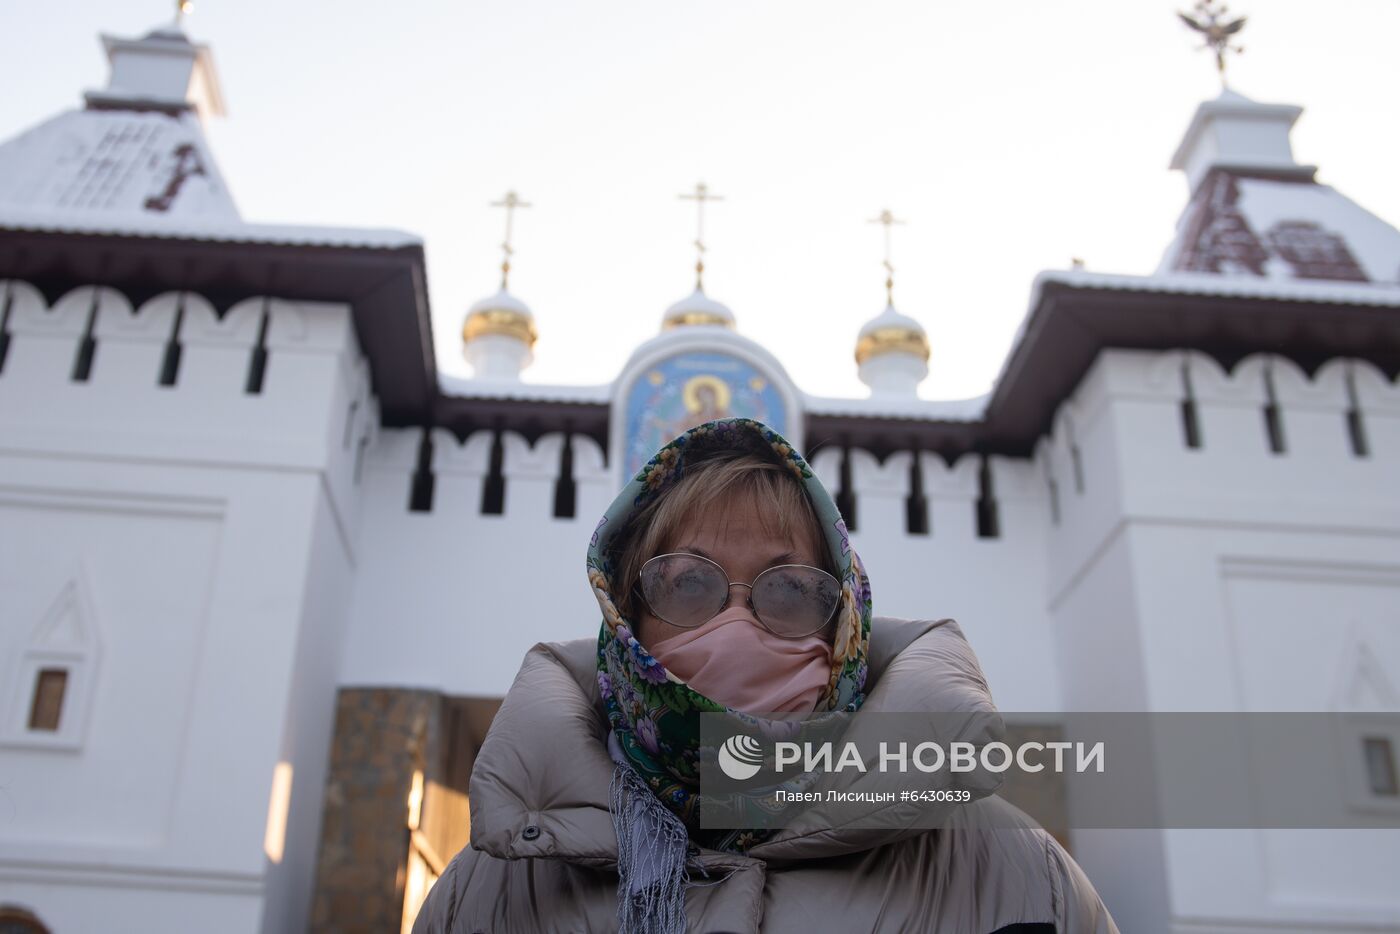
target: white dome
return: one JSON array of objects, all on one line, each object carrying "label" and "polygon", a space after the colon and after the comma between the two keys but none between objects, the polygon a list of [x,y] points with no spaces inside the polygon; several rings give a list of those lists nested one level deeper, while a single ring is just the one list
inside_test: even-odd
[{"label": "white dome", "polygon": [[719,325],[732,328],[735,326],[735,317],[728,307],[708,297],[701,288],[697,288],[690,295],[671,305],[663,315],[662,330],[685,325],[704,324]]},{"label": "white dome", "polygon": [[464,318],[462,333],[464,355],[473,368],[476,376],[486,378],[519,379],[520,372],[533,362],[533,348],[538,336],[533,315],[526,304],[502,288],[496,293],[473,304]]},{"label": "white dome", "polygon": [[911,333],[915,333],[926,336],[923,327],[914,319],[897,311],[892,304],[888,304],[881,313],[867,322],[860,330],[858,338],[865,337],[878,330],[893,329],[901,329]]},{"label": "white dome", "polygon": [[532,313],[525,303],[502,288],[493,295],[482,299],[473,304],[468,311],[468,315],[489,311],[507,311],[526,316],[533,317]]},{"label": "white dome", "polygon": [[897,311],[891,303],[879,314],[866,323],[860,330],[855,350],[859,378],[878,395],[916,396],[918,384],[928,375],[929,343],[925,330],[916,320]]}]

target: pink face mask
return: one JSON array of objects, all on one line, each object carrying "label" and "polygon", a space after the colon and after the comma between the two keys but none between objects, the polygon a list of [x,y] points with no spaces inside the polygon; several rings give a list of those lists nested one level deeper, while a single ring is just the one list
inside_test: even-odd
[{"label": "pink face mask", "polygon": [[731,606],[701,626],[663,639],[647,647],[653,656],[696,691],[717,702],[745,712],[811,712],[829,680],[831,669],[830,645],[819,634],[792,640],[778,637],[762,627],[746,606]]}]

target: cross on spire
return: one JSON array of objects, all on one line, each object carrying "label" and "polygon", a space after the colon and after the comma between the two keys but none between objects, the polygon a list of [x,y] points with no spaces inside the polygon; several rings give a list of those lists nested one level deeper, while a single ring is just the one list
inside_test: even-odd
[{"label": "cross on spire", "polygon": [[492,207],[504,207],[506,219],[504,239],[501,245],[503,251],[501,289],[506,291],[510,267],[510,257],[514,254],[511,244],[513,225],[513,213],[516,208],[529,208],[531,204],[520,199],[516,192],[512,190],[506,193],[502,200],[490,203]]},{"label": "cross on spire", "polygon": [[704,269],[703,256],[705,252],[704,237],[704,209],[707,201],[720,201],[724,200],[723,196],[711,194],[707,185],[702,181],[698,181],[695,187],[694,193],[679,194],[679,198],[685,200],[694,200],[697,204],[697,234],[694,243],[697,249],[696,272],[696,290],[703,290],[703,273]]},{"label": "cross on spire", "polygon": [[892,292],[894,268],[892,264],[891,251],[891,231],[893,224],[905,224],[905,221],[897,219],[889,209],[884,209],[878,216],[869,220],[870,223],[881,223],[884,228],[884,258],[883,265],[886,271],[887,302],[893,306]]},{"label": "cross on spire", "polygon": [[1197,16],[1193,17],[1185,13],[1178,12],[1178,16],[1188,27],[1204,36],[1205,42],[1202,48],[1209,48],[1214,50],[1221,83],[1225,87],[1226,52],[1243,53],[1244,46],[1231,45],[1231,39],[1242,30],[1246,22],[1246,17],[1240,17],[1229,22],[1223,21],[1229,7],[1222,3],[1217,7],[1216,0],[1199,0],[1194,8]]}]

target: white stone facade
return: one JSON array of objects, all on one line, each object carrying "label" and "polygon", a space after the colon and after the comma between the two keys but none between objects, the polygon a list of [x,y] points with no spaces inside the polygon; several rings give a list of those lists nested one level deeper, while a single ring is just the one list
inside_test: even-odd
[{"label": "white stone facade", "polygon": [[[49,307],[33,287],[13,282],[8,351],[0,378],[0,546],[3,550],[6,794],[14,809],[0,841],[0,898],[35,907],[56,932],[121,921],[123,929],[164,930],[275,931],[305,928],[336,686],[407,686],[475,696],[501,696],[530,644],[593,632],[598,611],[582,570],[586,539],[618,483],[592,439],[573,436],[574,517],[552,515],[563,437],[502,433],[505,498],[500,516],[479,512],[493,434],[433,432],[431,509],[408,508],[422,430],[381,428],[347,307],[306,302],[244,301],[219,321],[198,294],[164,293],[134,310],[113,290],[78,288]],[[912,453],[849,452],[858,519],[852,542],[866,560],[881,615],[957,617],[977,649],[1002,711],[1048,714],[1063,710],[1395,710],[1400,656],[1400,493],[1400,389],[1368,362],[1332,359],[1310,380],[1288,359],[1254,354],[1228,373],[1201,352],[1105,350],[1059,410],[1033,459],[989,458],[998,535],[977,535],[978,457],[919,456],[930,534],[909,535],[905,517]],[[1074,852],[1129,931],[1382,929],[1400,919],[1389,871],[1400,864],[1400,833],[1269,831],[1080,831]],[[68,708],[79,726],[56,741],[23,728],[36,665],[69,663],[76,672]],[[158,385],[175,314],[184,345],[174,385]],[[264,312],[268,353],[261,393],[245,387]],[[1272,453],[1264,426],[1268,370],[1286,451]],[[1347,431],[1348,369],[1368,451],[1357,457]],[[1183,365],[1188,366],[1201,446],[1185,444]],[[96,347],[86,381],[71,378],[92,309]],[[824,448],[811,461],[831,490],[840,487],[840,451]]]},{"label": "white stone facade", "polygon": [[[485,698],[503,696],[532,644],[595,634],[600,618],[583,570],[588,537],[622,482],[631,428],[630,390],[684,354],[728,356],[832,491],[853,502],[852,539],[871,575],[876,615],[957,619],[978,654],[1000,709],[1021,722],[1055,722],[1063,710],[1400,712],[1400,387],[1374,359],[1395,359],[1400,234],[1293,165],[1286,134],[1297,109],[1224,98],[1204,107],[1176,160],[1195,186],[1216,178],[1220,202],[1190,205],[1159,276],[1045,273],[994,392],[975,400],[922,400],[914,390],[927,371],[919,355],[876,363],[869,400],[814,397],[793,384],[775,354],[744,337],[717,303],[681,308],[709,322],[664,329],[594,387],[535,386],[517,379],[528,357],[518,339],[473,381],[431,373],[420,242],[400,232],[275,228],[240,221],[194,115],[218,111],[208,51],[186,44],[173,71],[165,33],[124,45],[108,92],[0,148],[0,263],[15,265],[41,248],[63,261],[118,252],[123,275],[160,293],[137,301],[99,276],[25,278],[0,265],[0,909],[26,909],[52,931],[242,934],[306,931],[311,914],[338,689],[397,688]],[[1400,829],[1333,831],[1098,830],[1073,833],[1072,849],[1126,933],[1400,932]],[[1092,323],[1087,313],[1029,364],[1020,352],[1045,338],[1047,307],[1089,294],[1109,321],[1236,321],[1212,334],[1242,358],[1229,370],[1186,340],[1145,349],[1107,336],[1077,370],[1067,349]],[[369,268],[383,285],[362,301],[249,293],[279,268],[307,294]],[[983,454],[965,439],[996,420],[1020,425],[1025,452]],[[896,439],[888,456],[823,443],[850,427]],[[229,304],[173,281],[197,265],[241,297]],[[956,462],[896,440],[937,430],[956,440]],[[589,431],[526,431],[556,409],[595,419]],[[1358,746],[1318,792],[1346,797],[1362,760]],[[40,688],[62,677],[58,723],[35,726]],[[462,442],[439,414],[487,412]],[[567,443],[573,510],[555,515]],[[71,132],[86,142],[68,162],[49,157]],[[499,511],[482,511],[490,476],[504,483]],[[1265,275],[1271,252],[1294,257],[1287,276]],[[918,491],[925,511],[911,528],[907,498]],[[1277,315],[1268,333],[1240,310]],[[1243,750],[1233,774],[1248,782],[1252,765]],[[1293,357],[1325,360],[1309,377]]]}]

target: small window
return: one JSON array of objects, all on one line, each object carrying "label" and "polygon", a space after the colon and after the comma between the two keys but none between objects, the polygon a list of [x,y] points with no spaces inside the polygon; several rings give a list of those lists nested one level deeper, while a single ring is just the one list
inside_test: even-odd
[{"label": "small window", "polygon": [[1379,796],[1395,797],[1400,794],[1397,781],[1397,770],[1391,740],[1387,737],[1368,736],[1363,739],[1369,784],[1372,793]]},{"label": "small window", "polygon": [[68,673],[66,669],[46,668],[39,671],[36,679],[29,720],[29,730],[58,731],[64,696],[67,685]]}]

